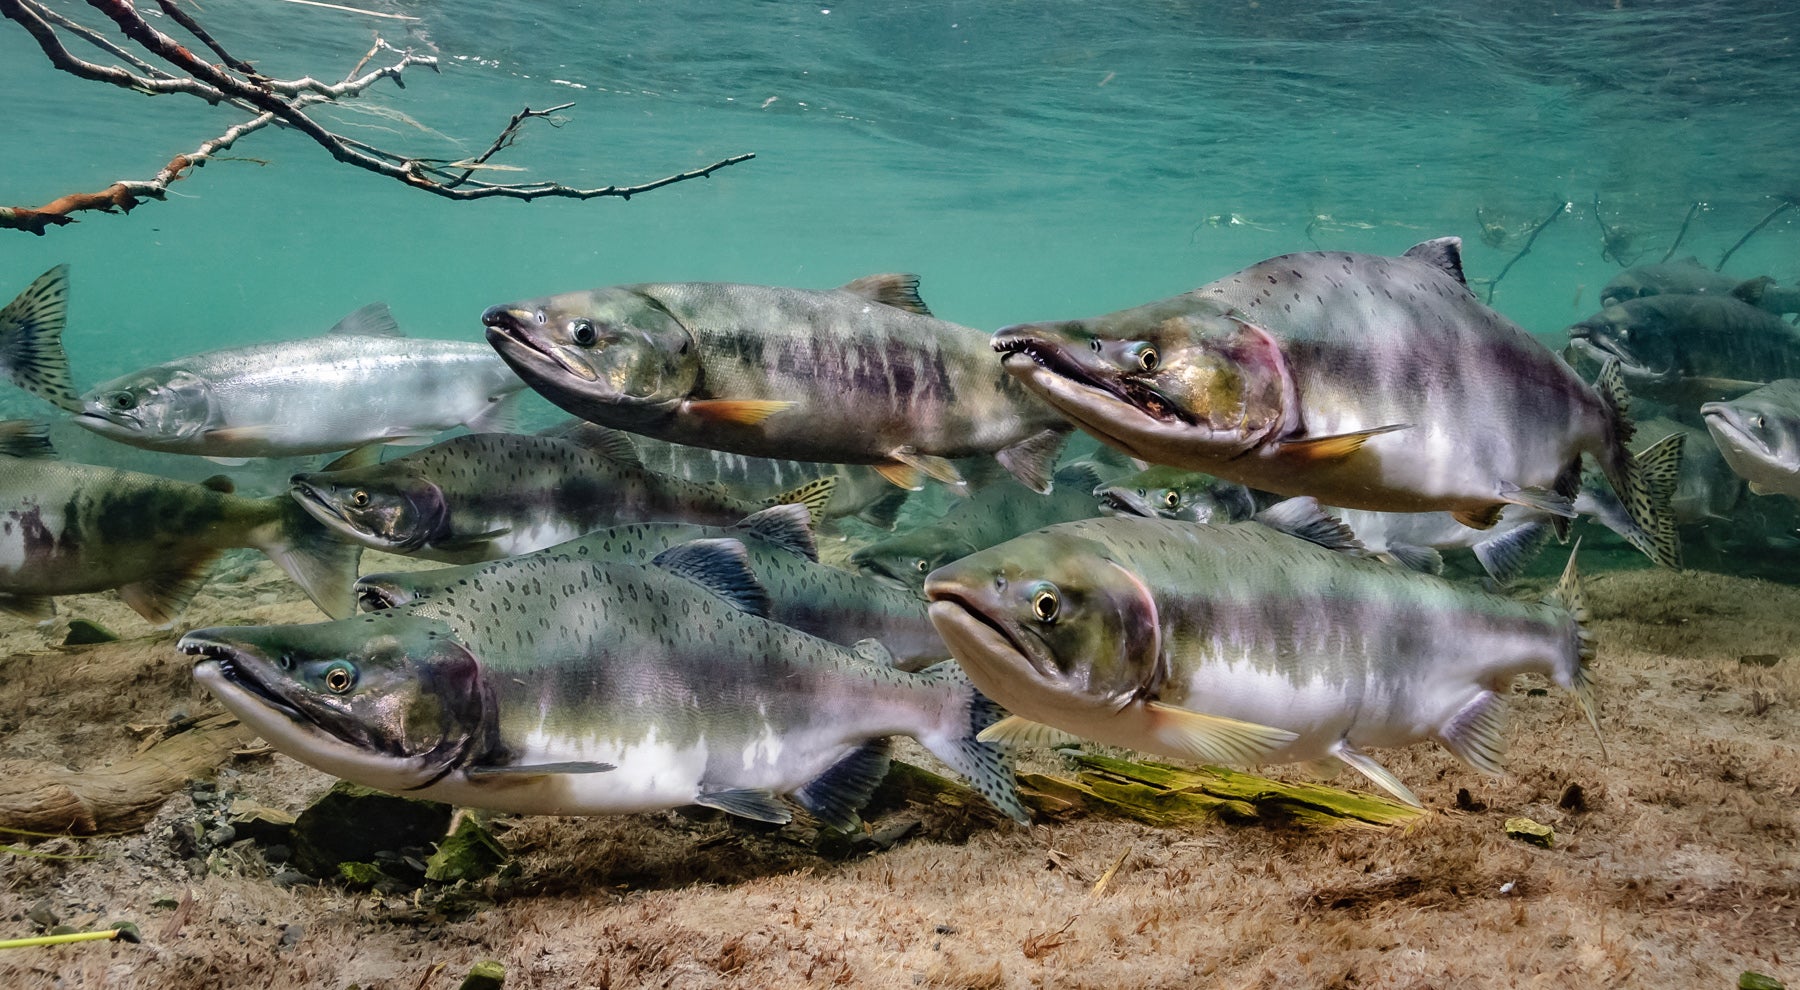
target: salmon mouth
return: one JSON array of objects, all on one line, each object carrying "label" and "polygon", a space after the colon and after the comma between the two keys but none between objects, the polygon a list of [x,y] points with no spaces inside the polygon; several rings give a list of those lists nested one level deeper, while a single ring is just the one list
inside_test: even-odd
[{"label": "salmon mouth", "polygon": [[[1704,404],[1700,410],[1702,418],[1710,432],[1719,440],[1729,440],[1731,444],[1766,457],[1773,457],[1773,451],[1767,442],[1753,433],[1746,422],[1742,412],[1725,403],[1712,402]],[[1719,443],[1722,448],[1729,445],[1725,443]]]},{"label": "salmon mouth", "polygon": [[[1002,645],[1032,669],[1042,671],[1035,656],[1014,633],[1001,623],[991,618],[957,589],[927,584],[926,595],[930,602],[929,614],[934,626],[943,631],[940,623],[960,623],[984,629],[1001,642],[990,646]],[[959,661],[966,659],[958,656]]]},{"label": "salmon mouth", "polygon": [[1068,347],[1022,335],[996,337],[991,347],[1001,355],[1002,366],[1015,374],[1024,361],[1028,360],[1038,368],[1072,383],[1107,395],[1160,422],[1199,425],[1197,421],[1155,388],[1123,374],[1101,374],[1072,356]]},{"label": "salmon mouth", "polygon": [[195,663],[196,674],[200,675],[202,668],[210,667],[231,686],[252,697],[266,707],[278,712],[294,722],[324,729],[309,714],[291,704],[287,699],[256,674],[248,661],[251,656],[248,652],[224,643],[195,638],[191,635],[181,639],[176,648],[184,654],[206,658]]}]

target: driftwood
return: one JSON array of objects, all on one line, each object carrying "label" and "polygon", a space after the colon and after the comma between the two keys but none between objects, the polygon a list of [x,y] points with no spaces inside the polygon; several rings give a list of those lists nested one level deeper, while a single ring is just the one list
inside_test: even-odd
[{"label": "driftwood", "polygon": [[191,778],[211,772],[255,738],[255,734],[227,713],[199,721],[178,733],[158,740],[134,756],[105,768],[81,772],[16,761],[0,762],[0,831],[87,834],[138,829],[150,820],[172,793],[185,786]]},{"label": "driftwood", "polygon": [[1027,804],[1051,818],[1089,814],[1122,817],[1157,826],[1183,826],[1213,822],[1236,824],[1280,823],[1310,827],[1386,828],[1411,822],[1422,814],[1422,810],[1377,797],[1320,785],[1291,784],[1213,766],[1189,770],[1158,764],[1138,763],[1085,753],[1072,757],[1082,769],[1075,780],[1031,773],[1020,775]]},{"label": "driftwood", "polygon": [[[1021,796],[1026,806],[1042,817],[1057,820],[1091,816],[1128,819],[1160,827],[1187,827],[1205,824],[1283,824],[1317,828],[1350,827],[1382,829],[1414,822],[1423,811],[1378,797],[1320,785],[1287,783],[1216,767],[1185,769],[1081,753],[1071,757],[1081,769],[1075,779],[1032,773],[1020,774]],[[964,785],[897,760],[877,797],[902,796],[914,801],[977,810],[988,808],[982,798]]]}]

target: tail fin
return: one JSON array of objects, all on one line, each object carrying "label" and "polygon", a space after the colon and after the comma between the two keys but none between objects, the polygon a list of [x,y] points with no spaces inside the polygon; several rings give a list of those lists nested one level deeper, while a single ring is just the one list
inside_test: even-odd
[{"label": "tail fin", "polygon": [[290,498],[283,495],[267,500],[277,503],[277,525],[271,528],[274,535],[258,543],[258,548],[299,585],[321,610],[334,619],[345,618],[355,613],[355,584],[362,546],[341,541]]},{"label": "tail fin", "polygon": [[73,388],[61,335],[65,327],[68,287],[68,266],[64,263],[43,274],[0,311],[0,369],[21,387],[69,411],[78,412],[83,408]]},{"label": "tail fin", "polygon": [[1632,455],[1627,446],[1635,430],[1627,417],[1629,398],[1616,360],[1608,360],[1595,383],[1611,417],[1614,448],[1601,463],[1633,523],[1644,536],[1646,541],[1631,540],[1660,565],[1676,568],[1681,567],[1681,549],[1671,502],[1678,481],[1680,461],[1685,435],[1671,434],[1638,455]]},{"label": "tail fin", "polygon": [[1608,757],[1601,733],[1591,677],[1591,662],[1595,655],[1595,645],[1587,625],[1590,616],[1576,563],[1579,541],[1571,551],[1567,565],[1557,585],[1544,599],[1545,603],[1567,611],[1575,621],[1575,663],[1572,670],[1560,671],[1556,679],[1575,695],[1600,744],[1603,758]]},{"label": "tail fin", "polygon": [[1030,816],[1020,800],[1013,771],[1013,755],[1009,747],[1000,744],[979,742],[977,737],[983,730],[1003,718],[1005,713],[971,684],[966,675],[954,662],[944,662],[928,668],[919,675],[952,691],[962,703],[953,707],[947,723],[921,735],[919,741],[935,755],[961,775],[994,807],[1021,824],[1029,824]]},{"label": "tail fin", "polygon": [[1508,585],[1522,573],[1544,548],[1552,534],[1552,527],[1542,521],[1525,524],[1475,545],[1472,550],[1484,568],[1495,582],[1502,586]]}]

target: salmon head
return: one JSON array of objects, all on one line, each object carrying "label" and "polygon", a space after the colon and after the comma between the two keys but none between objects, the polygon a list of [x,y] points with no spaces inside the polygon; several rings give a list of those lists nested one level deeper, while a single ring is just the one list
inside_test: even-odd
[{"label": "salmon head", "polygon": [[494,707],[476,659],[443,623],[396,610],[308,625],[207,628],[188,633],[177,644],[182,652],[196,657],[194,676],[244,723],[278,749],[320,770],[382,790],[403,791],[429,786],[490,747]]},{"label": "salmon head", "polygon": [[985,694],[1018,716],[1078,733],[1081,724],[1103,720],[1155,690],[1165,674],[1156,601],[1144,583],[1096,541],[1048,528],[976,553],[933,571],[925,583],[930,619],[973,683]]},{"label": "salmon head", "polygon": [[1730,401],[1706,403],[1699,409],[1708,429],[1729,466],[1752,485],[1752,490],[1763,494],[1781,492],[1800,498],[1800,379],[1782,379]]},{"label": "salmon head", "polygon": [[1243,521],[1255,515],[1257,506],[1249,488],[1205,474],[1157,465],[1140,472],[1096,487],[1093,494],[1100,499],[1101,510],[1104,514],[1167,518],[1202,523]]},{"label": "salmon head", "polygon": [[391,463],[356,469],[295,474],[290,481],[290,493],[306,512],[333,532],[354,543],[403,555],[446,540],[452,535],[448,501],[436,483]]},{"label": "salmon head", "polygon": [[1569,327],[1570,350],[1600,366],[1613,359],[1627,380],[1638,383],[1669,382],[1682,376],[1679,330],[1663,311],[1657,297],[1652,296],[1609,305],[1599,313]]},{"label": "salmon head", "polygon": [[592,422],[625,427],[652,425],[672,416],[700,379],[700,357],[690,329],[657,299],[637,286],[616,286],[490,307],[482,316],[488,341],[527,384],[567,411]]},{"label": "salmon head", "polygon": [[1168,464],[1161,451],[1181,450],[1185,460],[1234,457],[1292,430],[1299,421],[1293,379],[1275,338],[1262,328],[1232,315],[1189,304],[1169,307],[1142,307],[1099,319],[1015,325],[996,331],[993,348],[1003,355],[1003,366],[1029,389],[1083,429],[1136,457]]},{"label": "salmon head", "polygon": [[105,437],[155,449],[156,442],[189,442],[222,425],[211,381],[179,367],[163,365],[118,378],[95,387],[81,398],[81,410],[74,418],[78,424]]}]

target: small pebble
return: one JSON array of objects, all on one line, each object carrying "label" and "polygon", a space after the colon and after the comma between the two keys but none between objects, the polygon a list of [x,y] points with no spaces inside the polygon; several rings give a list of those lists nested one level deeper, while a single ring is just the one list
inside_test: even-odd
[{"label": "small pebble", "polygon": [[41,928],[46,929],[53,927],[59,922],[60,918],[50,907],[48,903],[41,901],[28,910],[26,917]]},{"label": "small pebble", "polygon": [[305,931],[304,927],[296,922],[285,926],[278,942],[279,947],[290,947],[296,944],[304,937]]}]

